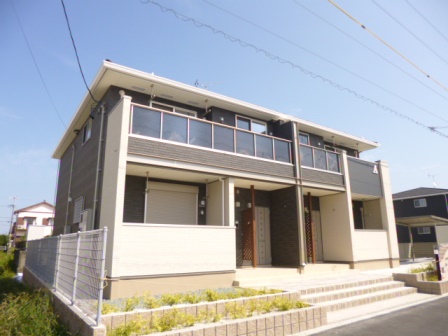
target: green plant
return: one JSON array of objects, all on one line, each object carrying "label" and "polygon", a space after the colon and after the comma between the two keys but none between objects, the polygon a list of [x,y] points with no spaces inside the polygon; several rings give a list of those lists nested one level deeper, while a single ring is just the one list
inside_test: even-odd
[{"label": "green plant", "polygon": [[164,303],[171,306],[182,303],[182,295],[178,293],[174,293],[176,294],[163,294],[160,300]]},{"label": "green plant", "polygon": [[15,276],[14,254],[10,252],[7,253],[0,251],[0,277],[11,277]]},{"label": "green plant", "polygon": [[157,315],[152,318],[151,323],[151,329],[158,332],[163,332],[171,330],[177,327],[182,326],[185,320],[185,314],[180,313],[177,309],[173,309],[167,312],[166,312],[161,316]]},{"label": "green plant", "polygon": [[184,294],[182,301],[186,303],[193,304],[201,302],[202,298],[201,295],[198,294],[193,292],[188,293]]},{"label": "green plant", "polygon": [[161,304],[160,300],[150,295],[149,291],[148,293],[145,293],[143,297],[143,303],[144,307],[148,309],[152,309],[157,308],[161,306]]},{"label": "green plant", "polygon": [[124,303],[124,311],[127,312],[132,311],[136,308],[140,301],[141,300],[137,297],[129,297],[131,298],[127,298]]},{"label": "green plant", "polygon": [[433,263],[428,263],[428,264],[414,268],[410,269],[409,272],[414,274],[418,273],[433,272],[435,271],[435,267]]},{"label": "green plant", "polygon": [[439,281],[438,276],[439,275],[432,273],[430,273],[426,275],[426,281],[435,281],[433,282]]},{"label": "green plant", "polygon": [[143,321],[140,317],[137,317],[136,319],[129,322],[121,325],[117,327],[112,330],[108,330],[107,335],[114,336],[123,336],[140,335],[148,333],[152,332],[151,331],[148,323],[144,323],[147,321]]},{"label": "green plant", "polygon": [[222,296],[224,295],[220,295],[217,291],[209,289],[208,289],[204,291],[203,295],[206,301],[211,302],[217,301],[224,297]]},{"label": "green plant", "polygon": [[102,309],[101,311],[103,315],[109,314],[117,312],[121,311],[120,310],[118,307],[113,304],[105,302],[104,301],[102,305]]},{"label": "green plant", "polygon": [[228,302],[230,303],[226,303],[225,308],[226,313],[230,318],[235,319],[244,318],[248,316],[249,312],[249,311],[245,305],[235,302]]}]

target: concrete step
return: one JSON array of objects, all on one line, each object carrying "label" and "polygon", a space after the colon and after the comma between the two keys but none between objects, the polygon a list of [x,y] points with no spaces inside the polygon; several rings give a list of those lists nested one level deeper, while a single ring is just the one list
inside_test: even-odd
[{"label": "concrete step", "polygon": [[299,291],[301,296],[320,293],[328,292],[359,287],[392,282],[394,278],[391,276],[384,276],[380,277],[375,277],[364,279],[358,279],[350,281],[351,280],[346,280],[342,282],[334,282],[330,284],[323,284],[321,283],[315,286],[310,286],[306,288],[300,288]]},{"label": "concrete step", "polygon": [[354,307],[368,304],[384,300],[400,297],[411,294],[417,293],[417,289],[410,287],[398,287],[400,288],[395,288],[379,291],[372,293],[365,294],[329,301],[316,304],[319,306],[327,307],[327,311],[330,312]]},{"label": "concrete step", "polygon": [[362,285],[330,291],[325,291],[314,293],[302,295],[300,296],[302,300],[312,304],[320,303],[358,296],[387,290],[391,289],[395,289],[404,287],[404,283],[397,281],[389,281],[387,282],[380,282],[366,285]]}]

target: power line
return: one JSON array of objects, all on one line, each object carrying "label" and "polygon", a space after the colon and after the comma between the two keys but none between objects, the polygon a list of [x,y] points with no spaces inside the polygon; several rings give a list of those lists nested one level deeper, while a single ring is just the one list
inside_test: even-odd
[{"label": "power line", "polygon": [[66,128],[66,125],[63,120],[52,98],[44,79],[41,72],[31,48],[27,37],[24,30],[17,12],[14,5],[14,1],[10,0],[11,5],[16,18],[23,36],[25,40],[27,47],[40,78],[48,97],[60,121],[64,128]]},{"label": "power line", "polygon": [[306,75],[316,79],[319,79],[328,84],[342,91],[345,91],[351,94],[357,98],[370,103],[401,118],[409,121],[443,137],[448,138],[448,135],[434,129],[432,129],[420,122],[387,106],[380,103],[357,92],[351,89],[341,85],[325,77],[312,72],[290,61],[280,57],[252,44],[230,35],[221,30],[219,30],[210,25],[202,23],[194,19],[179,13],[170,8],[167,8],[152,0],[139,0],[143,4],[151,4],[156,6],[164,13],[172,13],[176,18],[185,22],[191,22],[196,28],[206,28],[212,31],[215,35],[219,35],[231,42],[239,44],[242,47],[246,47],[250,48],[272,60],[284,65],[288,65],[295,69],[299,70]]},{"label": "power line", "polygon": [[332,0],[328,0],[329,2],[342,12],[353,21],[381,42],[415,68],[422,73],[429,79],[431,80],[443,89],[448,92],[448,88],[431,76],[424,70],[400,52],[371,30],[364,25]]},{"label": "power line", "polygon": [[371,1],[386,14],[410,34],[422,44],[435,55],[442,61],[446,64],[448,65],[448,62],[444,59],[435,51],[421,39],[403,24],[390,13],[383,7],[374,0]]},{"label": "power line", "polygon": [[98,102],[94,97],[88,85],[87,84],[83,71],[80,61],[78,53],[74,39],[71,29],[66,9],[64,2],[64,0],[61,0],[62,7],[64,12],[65,18],[69,32],[72,43],[75,53],[79,69],[84,83],[91,97],[94,102],[98,103]]},{"label": "power line", "polygon": [[244,18],[221,7],[208,1],[209,0],[202,0],[207,4],[216,8],[226,13],[262,30],[263,31],[280,39],[320,59],[368,83],[374,86],[379,89],[384,91],[421,110],[443,121],[448,122],[448,120],[420,106],[397,94],[387,89],[380,85],[375,83],[368,79],[346,68],[335,63],[327,58],[323,57],[316,53],[307,49],[300,45],[284,37],[261,26]]},{"label": "power line", "polygon": [[438,29],[414,6],[407,0],[405,0],[408,5],[418,14],[437,32],[438,32],[441,37],[444,38],[448,43],[448,38]]},{"label": "power line", "polygon": [[293,2],[298,6],[309,12],[311,14],[323,21],[344,35],[353,40],[357,43],[362,46],[400,71],[416,81],[440,97],[448,101],[448,98],[443,95],[435,90],[431,87],[424,83],[419,79],[392,62],[380,54],[357,39],[344,31],[321,16],[316,13],[302,4],[301,4],[296,0]]}]

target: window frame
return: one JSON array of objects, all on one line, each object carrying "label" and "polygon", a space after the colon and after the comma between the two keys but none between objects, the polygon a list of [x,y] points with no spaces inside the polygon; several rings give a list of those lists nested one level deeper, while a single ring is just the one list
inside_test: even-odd
[{"label": "window frame", "polygon": [[[255,119],[248,117],[240,115],[236,115],[235,118],[235,126],[237,129],[249,131],[254,133],[259,134],[269,135],[268,132],[268,127],[267,122],[261,120]],[[238,119],[246,120],[249,121],[249,129],[238,127]],[[260,125],[264,125],[265,129],[264,132],[257,132],[253,130],[253,123],[259,124]]]},{"label": "window frame", "polygon": [[93,125],[92,118],[89,117],[88,121],[85,123],[82,129],[82,142],[83,146],[91,137],[92,133],[92,127]]},{"label": "window frame", "polygon": [[428,226],[424,226],[426,227],[417,227],[417,233],[420,235],[427,235],[431,234],[431,228]]},{"label": "window frame", "polygon": [[[299,131],[299,132],[298,136],[299,134],[298,141],[299,139],[299,144],[301,144],[305,145],[310,146],[310,135],[307,133],[306,133]],[[305,143],[301,142],[301,136],[305,136],[307,138],[307,142]]]},{"label": "window frame", "polygon": [[[197,112],[193,110],[190,110],[186,108],[176,107],[176,106],[158,102],[157,101],[155,102],[151,100],[150,104],[149,106],[157,110],[165,112],[169,112],[179,114],[184,116],[189,117],[197,118]],[[171,110],[156,107],[152,106],[155,104],[164,107],[170,108]]]},{"label": "window frame", "polygon": [[413,200],[414,208],[422,208],[427,207],[427,203],[426,198],[422,198],[418,199],[415,199]]}]

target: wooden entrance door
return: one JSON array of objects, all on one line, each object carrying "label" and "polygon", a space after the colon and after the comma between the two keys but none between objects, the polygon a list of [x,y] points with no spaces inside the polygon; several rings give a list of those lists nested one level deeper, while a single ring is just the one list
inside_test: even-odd
[{"label": "wooden entrance door", "polygon": [[320,211],[313,210],[312,213],[312,224],[314,229],[315,251],[315,257],[316,261],[323,261],[323,248],[322,237],[321,222]]}]

